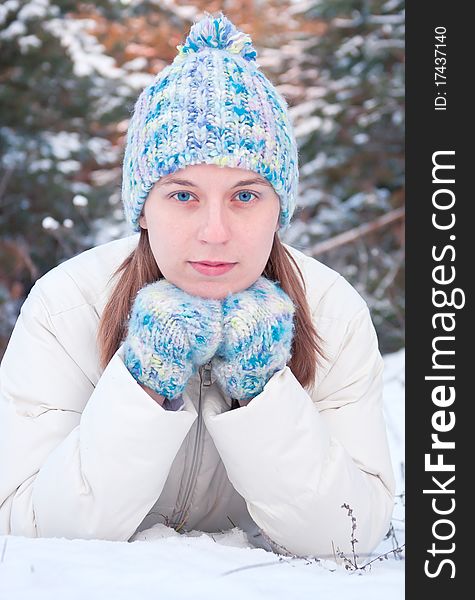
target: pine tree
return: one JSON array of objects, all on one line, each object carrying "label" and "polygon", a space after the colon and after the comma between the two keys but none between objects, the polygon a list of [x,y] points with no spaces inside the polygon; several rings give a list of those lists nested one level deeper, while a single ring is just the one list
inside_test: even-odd
[{"label": "pine tree", "polygon": [[153,0],[86,0],[79,2],[68,0],[8,0],[0,5],[0,358],[3,352],[22,303],[36,279],[59,263],[89,247],[131,233],[124,221],[121,200],[122,159],[128,121],[139,93],[176,54],[176,47],[199,8],[178,6],[172,3],[159,4]]},{"label": "pine tree", "polygon": [[[291,15],[297,22],[295,32],[289,31],[287,43],[282,44],[280,87],[292,106],[291,111],[299,143],[301,170],[301,183],[297,219],[286,240],[303,248],[347,277],[366,299],[371,308],[383,351],[393,351],[404,345],[404,250],[403,246],[404,156],[404,4],[399,0],[314,0],[292,6]],[[350,230],[353,235],[335,237]]]}]

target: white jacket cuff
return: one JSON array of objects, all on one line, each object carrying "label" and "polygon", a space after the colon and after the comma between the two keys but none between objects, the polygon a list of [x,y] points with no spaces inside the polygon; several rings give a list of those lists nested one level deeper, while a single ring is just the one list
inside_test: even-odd
[{"label": "white jacket cuff", "polygon": [[338,441],[330,437],[326,423],[308,394],[302,387],[289,368],[285,368],[273,375],[262,392],[246,406],[219,414],[214,406],[208,405],[204,412],[205,422],[225,466],[230,480],[238,492],[245,498],[251,517],[274,544],[276,550],[303,556],[312,555],[334,557],[333,550],[351,551],[351,520],[342,506],[346,502],[353,508],[359,520],[363,548],[381,540],[381,515],[371,515],[372,511],[387,511],[392,504],[389,496],[382,500],[378,494],[386,492],[375,476],[374,487],[367,481],[369,476],[361,471]]},{"label": "white jacket cuff", "polygon": [[82,414],[80,423],[49,456],[35,479],[32,499],[38,535],[125,540],[130,537],[161,493],[173,461],[196,416],[196,412],[190,402],[182,411],[167,411],[152,399],[136,382],[124,365],[119,348],[102,375]]}]

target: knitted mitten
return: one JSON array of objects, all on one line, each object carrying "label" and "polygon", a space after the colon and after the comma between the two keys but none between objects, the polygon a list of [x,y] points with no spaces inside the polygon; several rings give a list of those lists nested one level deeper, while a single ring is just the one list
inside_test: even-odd
[{"label": "knitted mitten", "polygon": [[180,396],[185,388],[190,377],[196,372],[198,367],[208,362],[215,353],[222,337],[222,309],[220,300],[207,299],[188,294],[165,279],[144,286],[138,293],[132,307],[127,336],[124,343],[124,361],[127,368],[138,382],[171,400]]},{"label": "knitted mitten", "polygon": [[278,283],[261,276],[252,286],[242,292],[228,295],[223,301],[223,339],[212,362],[212,368],[221,387],[232,398],[238,400],[249,400],[260,393],[273,374],[284,367],[291,358],[291,347],[294,330],[293,316],[295,308],[290,298],[281,288]]}]

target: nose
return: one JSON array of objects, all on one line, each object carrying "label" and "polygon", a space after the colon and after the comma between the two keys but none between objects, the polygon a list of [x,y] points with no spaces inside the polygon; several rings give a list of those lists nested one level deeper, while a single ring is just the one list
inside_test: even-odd
[{"label": "nose", "polygon": [[216,201],[210,200],[207,204],[201,208],[199,218],[199,240],[211,244],[222,244],[226,242],[230,239],[231,235],[229,216],[226,211],[220,198]]}]

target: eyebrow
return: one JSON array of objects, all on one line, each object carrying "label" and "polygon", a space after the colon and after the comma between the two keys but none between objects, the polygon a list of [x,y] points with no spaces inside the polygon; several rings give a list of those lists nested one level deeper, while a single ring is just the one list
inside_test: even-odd
[{"label": "eyebrow", "polygon": [[[191,187],[198,188],[199,186],[190,181],[185,179],[176,178],[172,178],[166,181],[160,181],[157,183],[157,187],[174,184],[183,185]],[[268,187],[272,187],[270,183],[267,180],[259,178],[249,179],[241,180],[234,184],[231,189],[245,185],[249,185],[256,184],[264,185]]]}]

